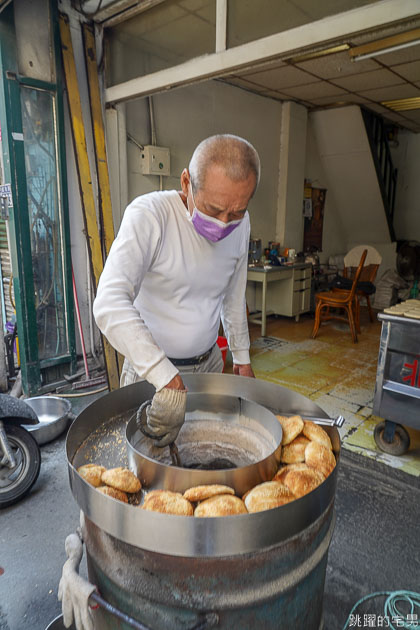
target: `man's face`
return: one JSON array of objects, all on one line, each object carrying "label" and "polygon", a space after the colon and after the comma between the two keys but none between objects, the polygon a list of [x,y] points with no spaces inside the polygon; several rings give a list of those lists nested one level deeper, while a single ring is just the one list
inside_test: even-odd
[{"label": "man's face", "polygon": [[193,200],[192,194],[190,178],[187,170],[184,170],[181,179],[183,191],[187,197],[188,209],[192,215],[194,205],[194,201],[198,210],[204,214],[217,219],[225,223],[236,220],[242,219],[245,215],[249,201],[254,191],[256,180],[255,176],[252,172],[245,181],[233,181],[225,175],[224,169],[217,165],[212,165],[208,168],[204,184],[201,189],[195,191]]}]

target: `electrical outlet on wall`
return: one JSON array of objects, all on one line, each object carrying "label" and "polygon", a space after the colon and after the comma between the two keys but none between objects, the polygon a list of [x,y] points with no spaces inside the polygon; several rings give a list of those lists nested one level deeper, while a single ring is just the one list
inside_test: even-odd
[{"label": "electrical outlet on wall", "polygon": [[170,152],[169,148],[155,146],[153,145],[145,145],[140,154],[141,171],[145,175],[157,175],[170,176]]}]

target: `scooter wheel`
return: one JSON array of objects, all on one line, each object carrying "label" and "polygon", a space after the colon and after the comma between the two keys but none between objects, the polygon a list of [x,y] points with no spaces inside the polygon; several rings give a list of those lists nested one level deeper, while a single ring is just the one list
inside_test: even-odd
[{"label": "scooter wheel", "polygon": [[4,455],[0,452],[0,508],[8,507],[19,500],[28,493],[36,481],[40,472],[41,460],[41,456],[39,447],[36,441],[28,431],[19,426],[5,425],[5,430],[10,447],[12,450],[16,463],[15,467],[11,468],[6,465]]}]

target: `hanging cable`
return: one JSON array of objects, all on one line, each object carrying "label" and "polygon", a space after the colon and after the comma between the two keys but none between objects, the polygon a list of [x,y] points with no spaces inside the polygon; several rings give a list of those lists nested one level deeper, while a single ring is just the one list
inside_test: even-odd
[{"label": "hanging cable", "polygon": [[151,144],[155,146],[157,145],[156,130],[155,125],[154,114],[153,105],[153,101],[151,96],[148,97],[149,115],[150,119],[151,139]]},{"label": "hanging cable", "polygon": [[13,272],[10,276],[9,281],[9,299],[12,306],[15,311],[16,309],[15,302],[14,302],[12,293],[13,287]]},{"label": "hanging cable", "polygon": [[[92,12],[86,12],[83,8],[82,4],[82,0],[79,0],[78,4],[79,6],[79,10],[85,17],[89,17],[89,18],[93,17],[98,13],[101,8],[103,1],[104,0],[99,0],[96,9]],[[84,4],[86,4],[86,2],[83,3]]]},{"label": "hanging cable", "polygon": [[144,145],[140,144],[131,134],[127,133],[127,137],[129,141],[130,141],[142,151],[144,150]]},{"label": "hanging cable", "polygon": [[97,364],[98,361],[95,349],[94,336],[94,326],[93,322],[92,301],[92,285],[90,265],[89,255],[87,241],[86,244],[86,274],[87,290],[88,304],[89,326],[90,348],[92,356]]},{"label": "hanging cable", "polygon": [[[155,121],[154,115],[153,100],[151,96],[149,96],[148,101],[150,121],[151,137],[151,143],[153,146],[157,146],[157,141]],[[159,190],[162,191],[163,189],[163,176],[159,174]]]},{"label": "hanging cable", "polygon": [[86,380],[89,380],[89,372],[87,358],[82,325],[78,299],[76,286],[73,268],[72,266],[72,280],[73,290],[74,302],[76,309],[77,322],[78,324],[80,339],[82,350],[84,365],[86,377]]}]

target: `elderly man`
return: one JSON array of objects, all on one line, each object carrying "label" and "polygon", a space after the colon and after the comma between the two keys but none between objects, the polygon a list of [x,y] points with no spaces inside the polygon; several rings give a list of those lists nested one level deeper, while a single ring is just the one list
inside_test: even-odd
[{"label": "elderly man", "polygon": [[152,403],[147,410],[147,433],[154,438],[156,446],[166,446],[174,441],[184,421],[186,401],[186,391],[181,374],[187,372],[221,372],[223,368],[221,353],[216,343],[221,318],[233,358],[233,374],[253,377],[249,354],[249,338],[246,314],[245,294],[250,227],[247,206],[257,187],[260,171],[259,157],[253,146],[242,138],[227,134],[213,136],[200,143],[194,152],[189,165],[181,174],[181,191],[159,191],[138,197],[126,208],[119,232],[112,246],[100,280],[94,306],[94,314],[97,324],[114,348],[124,355],[125,359],[121,380],[121,386],[145,379],[157,388]]}]

